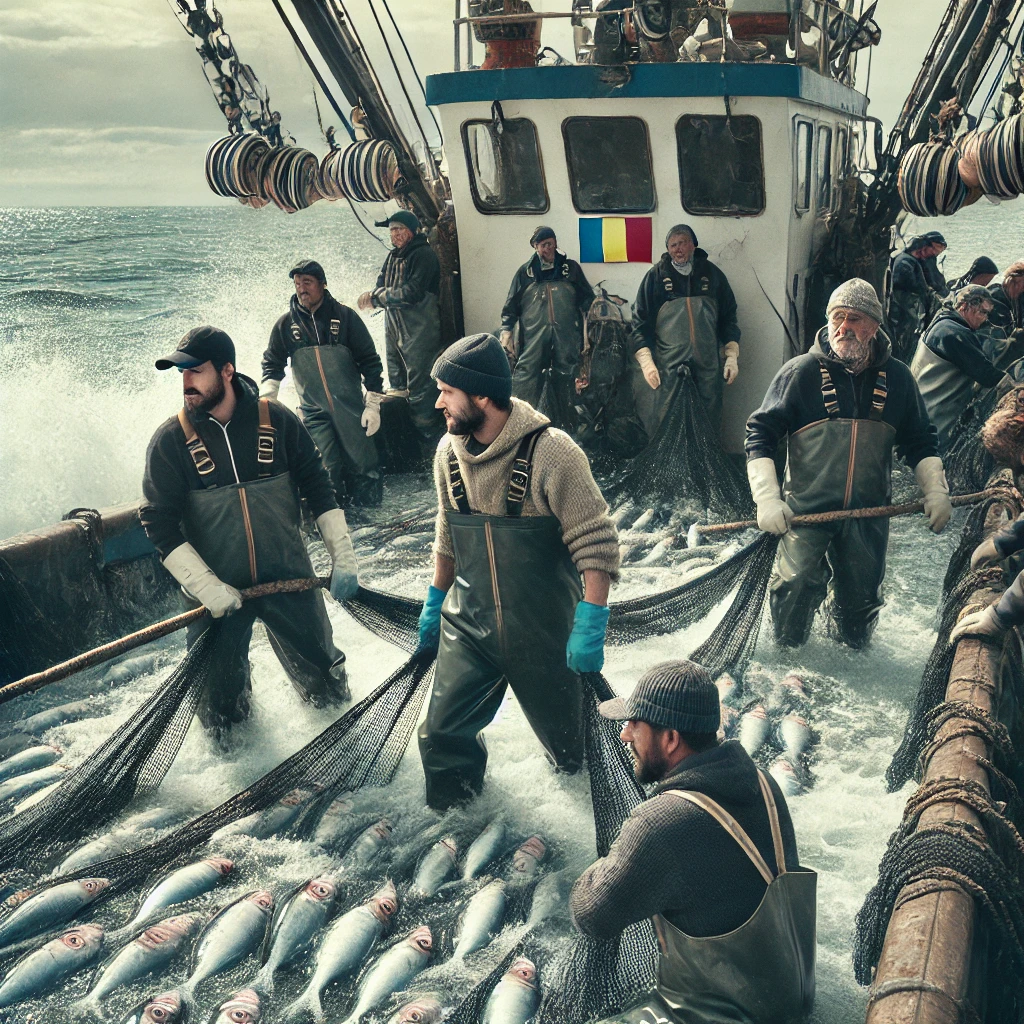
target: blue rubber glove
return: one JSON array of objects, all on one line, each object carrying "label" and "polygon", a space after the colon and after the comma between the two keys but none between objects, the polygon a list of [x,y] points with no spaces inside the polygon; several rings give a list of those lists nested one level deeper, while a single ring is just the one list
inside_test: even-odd
[{"label": "blue rubber glove", "polygon": [[419,620],[419,637],[417,651],[435,649],[439,646],[441,613],[442,604],[446,594],[443,590],[431,585],[425,598]]},{"label": "blue rubber glove", "polygon": [[576,605],[574,625],[567,643],[567,665],[573,672],[600,672],[604,663],[604,647],[606,632],[610,614],[609,608],[582,601]]}]

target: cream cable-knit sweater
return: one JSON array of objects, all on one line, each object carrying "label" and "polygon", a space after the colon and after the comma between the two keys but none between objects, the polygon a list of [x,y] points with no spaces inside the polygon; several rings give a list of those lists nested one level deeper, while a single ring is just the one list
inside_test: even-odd
[{"label": "cream cable-knit sweater", "polygon": [[[608,506],[594,480],[586,454],[564,431],[549,427],[540,437],[535,447],[530,487],[523,509],[523,516],[555,516],[561,524],[562,538],[580,574],[589,569],[605,571],[617,579],[619,562],[617,530],[609,515]],[[454,558],[445,511],[457,510],[448,483],[448,452],[454,447],[472,511],[504,517],[509,478],[521,438],[550,421],[525,402],[513,398],[513,409],[505,426],[493,443],[479,455],[471,455],[466,448],[467,436],[445,435],[438,446],[433,467],[439,505],[434,553]]]}]

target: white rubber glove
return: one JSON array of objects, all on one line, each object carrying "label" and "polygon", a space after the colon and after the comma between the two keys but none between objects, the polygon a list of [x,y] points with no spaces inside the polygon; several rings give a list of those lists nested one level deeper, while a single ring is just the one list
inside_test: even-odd
[{"label": "white rubber glove", "polygon": [[739,347],[738,342],[733,341],[725,344],[722,351],[724,357],[723,372],[723,378],[726,385],[732,385],[738,377],[739,370],[738,363]]},{"label": "white rubber glove", "polygon": [[383,394],[367,391],[364,396],[364,408],[360,422],[368,437],[374,435],[380,428],[381,422],[380,405],[384,397]]},{"label": "white rubber glove", "polygon": [[950,644],[956,643],[960,639],[966,636],[987,636],[997,638],[1003,635],[1007,629],[996,615],[995,605],[991,605],[984,610],[969,614],[959,621],[950,633]]},{"label": "white rubber glove", "polygon": [[747,472],[753,498],[757,508],[757,526],[763,531],[780,536],[789,532],[791,521],[794,515],[793,510],[782,499],[774,459],[764,457],[747,462]]},{"label": "white rubber glove", "polygon": [[332,573],[329,593],[339,602],[354,597],[359,588],[357,562],[344,511],[340,509],[333,509],[321,515],[316,521],[317,528],[332,559]]},{"label": "white rubber glove", "polygon": [[993,539],[989,538],[982,542],[974,551],[971,558],[971,569],[984,569],[1001,561],[1003,556],[999,553]]},{"label": "white rubber glove", "polygon": [[944,529],[952,513],[952,506],[949,499],[949,490],[942,461],[938,456],[923,458],[914,469],[917,482],[923,493],[924,509],[933,532],[938,533]]},{"label": "white rubber glove", "polygon": [[499,336],[499,341],[505,351],[511,356],[515,357],[515,344],[513,331],[506,329],[502,329]]},{"label": "white rubber glove", "polygon": [[646,347],[640,349],[635,353],[635,357],[642,370],[645,380],[652,389],[658,389],[661,384],[661,378],[650,349]]},{"label": "white rubber glove", "polygon": [[162,564],[181,585],[187,593],[202,604],[216,620],[241,608],[243,602],[238,590],[220,580],[205,562],[194,547],[187,542],[180,545],[167,555]]},{"label": "white rubber glove", "polygon": [[281,380],[267,379],[262,382],[259,387],[259,397],[277,400],[281,384]]}]

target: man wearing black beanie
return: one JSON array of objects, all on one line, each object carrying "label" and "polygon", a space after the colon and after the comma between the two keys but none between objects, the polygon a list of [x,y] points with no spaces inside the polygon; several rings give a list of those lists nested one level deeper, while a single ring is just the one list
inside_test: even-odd
[{"label": "man wearing black beanie", "polygon": [[492,721],[509,684],[535,732],[559,770],[577,771],[583,760],[582,690],[578,673],[602,668],[608,591],[619,565],[617,533],[583,450],[526,402],[511,398],[512,380],[506,355],[494,335],[481,334],[462,339],[443,352],[431,370],[439,391],[436,407],[443,413],[449,434],[438,445],[434,466],[439,505],[435,545],[435,574],[420,619],[420,649],[439,649],[431,700],[419,736],[429,806],[441,810],[467,801],[481,791],[487,758],[481,731]]}]

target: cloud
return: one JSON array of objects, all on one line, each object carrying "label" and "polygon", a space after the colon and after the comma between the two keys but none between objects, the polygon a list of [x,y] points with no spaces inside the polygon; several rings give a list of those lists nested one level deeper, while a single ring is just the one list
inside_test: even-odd
[{"label": "cloud", "polygon": [[71,50],[107,51],[121,49],[145,49],[165,44],[175,32],[182,32],[168,6],[155,0],[102,0],[48,0],[44,3],[11,6],[0,10],[0,45],[5,49],[52,53]]}]

